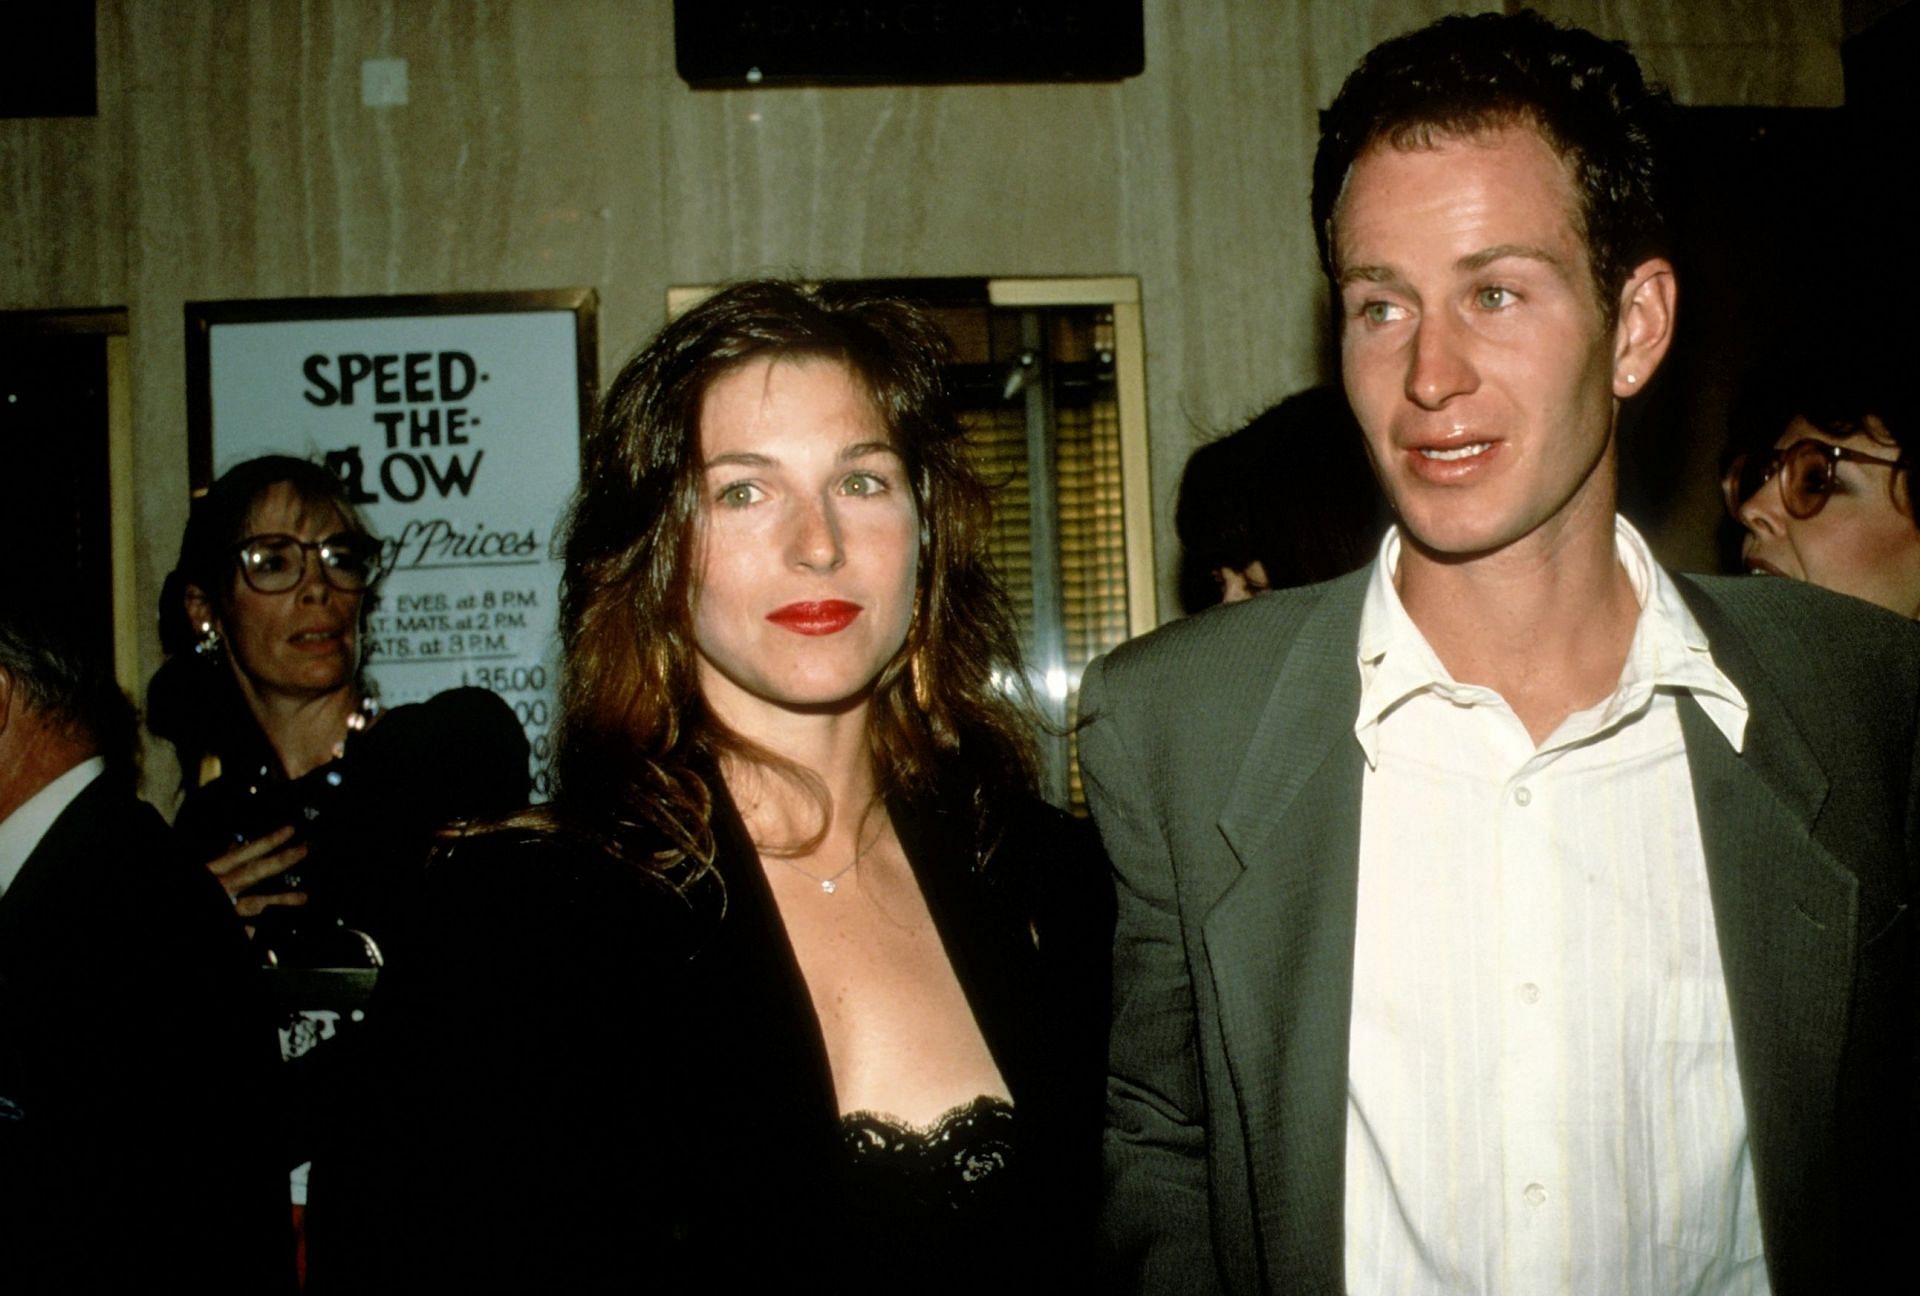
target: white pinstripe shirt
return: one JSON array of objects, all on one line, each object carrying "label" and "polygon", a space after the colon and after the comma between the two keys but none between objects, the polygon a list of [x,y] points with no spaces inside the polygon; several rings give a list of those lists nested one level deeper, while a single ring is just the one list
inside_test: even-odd
[{"label": "white pinstripe shirt", "polygon": [[1713,663],[1702,631],[1636,532],[1618,520],[1617,550],[1643,609],[1614,695],[1565,721],[1539,748],[1497,693],[1453,681],[1404,611],[1390,577],[1400,556],[1397,532],[1385,541],[1364,606],[1359,643],[1363,696],[1355,732],[1366,749],[1347,1118],[1346,1275],[1352,1293],[1746,1293],[1767,1291],[1746,1123],[1691,782],[1674,694],[1689,690],[1736,750],[1744,737],[1746,702]]}]

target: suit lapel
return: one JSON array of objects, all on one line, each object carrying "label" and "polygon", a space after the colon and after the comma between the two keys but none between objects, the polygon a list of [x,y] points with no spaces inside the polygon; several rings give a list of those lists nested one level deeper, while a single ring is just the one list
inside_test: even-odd
[{"label": "suit lapel", "polygon": [[711,939],[696,958],[699,1006],[691,1015],[718,1062],[717,1073],[727,1090],[741,1096],[742,1110],[752,1112],[752,1127],[777,1132],[823,1156],[836,1134],[838,1109],[824,1040],[809,992],[754,846],[722,779],[714,776],[709,784],[713,791],[712,827],[716,838],[716,866],[725,884],[725,912]]},{"label": "suit lapel", "polygon": [[1741,633],[1684,580],[1680,585],[1709,635],[1716,662],[1747,698],[1750,718],[1741,753],[1736,753],[1690,696],[1682,696],[1680,710],[1721,950],[1749,1129],[1764,1214],[1770,1197],[1805,1166],[1820,1164],[1834,1128],[1837,1085],[1854,972],[1858,923],[1858,882],[1815,838],[1815,827],[1830,790],[1827,775]]},{"label": "suit lapel", "polygon": [[1361,692],[1355,656],[1365,572],[1328,588],[1326,605],[1305,617],[1286,657],[1220,819],[1220,830],[1244,870],[1204,919],[1204,943],[1247,1154],[1262,1264],[1269,1286],[1337,1286],[1342,1268],[1346,1081],[1363,757],[1352,730]]},{"label": "suit lapel", "polygon": [[1017,1106],[1028,1097],[1028,1070],[1024,1063],[1036,1054],[1029,1030],[1032,1004],[1022,997],[1022,986],[1031,989],[1034,946],[1020,922],[995,902],[987,876],[976,868],[972,855],[976,831],[969,818],[928,801],[910,802],[904,798],[891,798],[887,808],[954,973],[983,1038]]}]

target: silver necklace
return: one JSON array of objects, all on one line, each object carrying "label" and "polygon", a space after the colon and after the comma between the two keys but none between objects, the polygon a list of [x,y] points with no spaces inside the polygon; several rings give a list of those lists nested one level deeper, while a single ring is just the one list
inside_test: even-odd
[{"label": "silver necklace", "polygon": [[[837,893],[839,879],[854,869],[862,861],[871,843],[859,841],[851,861],[829,876],[820,877],[781,855],[771,855],[773,859],[805,877],[817,883],[824,894],[831,895]],[[879,837],[876,832],[874,841]]]}]

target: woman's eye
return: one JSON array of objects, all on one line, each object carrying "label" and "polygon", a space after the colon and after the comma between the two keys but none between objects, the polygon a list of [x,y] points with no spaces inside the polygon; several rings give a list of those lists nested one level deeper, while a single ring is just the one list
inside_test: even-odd
[{"label": "woman's eye", "polygon": [[885,492],[888,488],[886,481],[876,474],[863,472],[851,474],[843,480],[841,490],[842,494],[853,496],[877,495]]},{"label": "woman's eye", "polygon": [[751,483],[742,482],[728,485],[719,492],[716,499],[720,505],[733,508],[741,508],[755,503],[759,497],[759,489]]},{"label": "woman's eye", "polygon": [[1481,288],[1476,292],[1475,299],[1477,305],[1483,310],[1499,310],[1513,304],[1517,299],[1512,291],[1503,287],[1491,286]]}]

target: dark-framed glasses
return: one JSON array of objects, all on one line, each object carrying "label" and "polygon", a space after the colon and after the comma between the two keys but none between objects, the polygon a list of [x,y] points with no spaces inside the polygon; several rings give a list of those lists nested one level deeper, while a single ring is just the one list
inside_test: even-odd
[{"label": "dark-framed glasses", "polygon": [[1738,456],[1730,463],[1722,480],[1723,494],[1728,511],[1738,522],[1740,509],[1776,474],[1781,478],[1781,495],[1788,514],[1803,521],[1819,513],[1834,490],[1837,465],[1842,461],[1892,468],[1904,467],[1903,460],[1878,457],[1818,439],[1803,438],[1768,454]]},{"label": "dark-framed glasses", "polygon": [[306,552],[315,552],[322,577],[330,587],[350,594],[364,590],[376,569],[377,545],[367,537],[346,532],[310,542],[280,532],[247,537],[238,548],[240,571],[247,585],[260,594],[284,593],[297,587],[304,577]]}]

